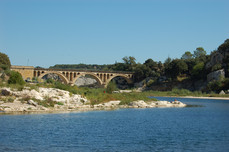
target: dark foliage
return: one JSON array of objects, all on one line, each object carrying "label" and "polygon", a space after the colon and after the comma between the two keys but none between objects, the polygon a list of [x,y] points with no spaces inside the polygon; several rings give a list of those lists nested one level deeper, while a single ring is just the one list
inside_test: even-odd
[{"label": "dark foliage", "polygon": [[2,68],[4,70],[10,69],[11,65],[11,63],[8,56],[5,54],[0,52],[0,68]]}]

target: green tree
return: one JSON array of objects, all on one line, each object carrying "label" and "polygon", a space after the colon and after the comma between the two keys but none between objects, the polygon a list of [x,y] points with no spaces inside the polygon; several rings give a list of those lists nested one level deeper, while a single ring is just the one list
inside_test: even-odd
[{"label": "green tree", "polygon": [[9,84],[15,84],[24,85],[25,83],[25,82],[22,77],[20,73],[15,71],[11,71],[10,73],[10,77],[8,81]]},{"label": "green tree", "polygon": [[133,57],[131,56],[127,57],[128,56],[122,58],[124,62],[125,67],[125,71],[133,71],[136,65],[136,59]]},{"label": "green tree", "polygon": [[229,50],[229,39],[226,39],[228,40],[224,40],[226,41],[218,47],[218,50],[223,52],[227,52],[225,51]]},{"label": "green tree", "polygon": [[156,71],[158,70],[158,66],[157,62],[156,62],[151,59],[147,59],[144,64],[145,65],[151,69],[151,70]]},{"label": "green tree", "polygon": [[126,65],[123,63],[115,63],[111,68],[112,70],[117,71],[127,71],[128,69],[127,70],[127,65]]},{"label": "green tree", "polygon": [[173,78],[171,79],[176,79],[177,77],[178,76],[188,71],[188,67],[186,63],[185,64],[184,60],[178,59],[174,59],[176,60],[171,60],[173,61],[169,63],[165,70],[165,72],[167,76]]},{"label": "green tree", "polygon": [[225,75],[227,77],[229,77],[229,55],[227,55],[224,59],[223,61],[224,65]]},{"label": "green tree", "polygon": [[127,57],[128,56],[122,58],[125,64],[133,65],[136,64],[136,59],[133,57],[131,56]]},{"label": "green tree", "polygon": [[164,65],[164,67],[167,68],[168,66],[172,61],[173,60],[169,57],[165,60]]},{"label": "green tree", "polygon": [[190,53],[192,52],[187,51],[182,55],[181,59],[187,60],[188,59],[192,59],[193,56],[194,55]]},{"label": "green tree", "polygon": [[108,85],[106,89],[107,94],[108,93],[112,93],[114,91],[118,90],[116,83],[113,81],[111,81]]},{"label": "green tree", "polygon": [[149,74],[146,73],[147,69],[146,65],[138,63],[136,66],[135,71],[134,69],[134,74],[135,76],[134,77],[135,81],[139,82],[140,81],[144,79],[145,78],[147,77],[145,76]]},{"label": "green tree", "polygon": [[11,63],[8,56],[5,54],[0,52],[0,68],[5,69],[3,70],[10,69],[11,65]]},{"label": "green tree", "polygon": [[205,73],[204,70],[204,63],[202,62],[200,62],[196,64],[193,68],[191,74],[193,79],[199,79],[203,78]]},{"label": "green tree", "polygon": [[197,50],[194,51],[194,55],[192,55],[196,58],[200,58],[199,57],[207,55],[206,54],[206,52],[203,47],[199,47],[195,49]]}]

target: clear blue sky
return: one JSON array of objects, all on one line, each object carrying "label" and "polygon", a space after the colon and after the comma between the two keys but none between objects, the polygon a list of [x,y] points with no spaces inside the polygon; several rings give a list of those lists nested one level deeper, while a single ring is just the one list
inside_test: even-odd
[{"label": "clear blue sky", "polygon": [[124,56],[134,56],[138,62],[142,63],[149,58],[158,61],[164,62],[167,57],[176,58],[180,58],[185,51],[189,51],[193,52],[197,47],[204,47],[208,54],[215,49],[229,37],[229,0],[0,0],[0,52],[6,53],[10,58],[12,65],[26,65],[48,67],[57,64],[76,64],[80,63],[93,64],[112,64],[116,62],[121,62]]}]

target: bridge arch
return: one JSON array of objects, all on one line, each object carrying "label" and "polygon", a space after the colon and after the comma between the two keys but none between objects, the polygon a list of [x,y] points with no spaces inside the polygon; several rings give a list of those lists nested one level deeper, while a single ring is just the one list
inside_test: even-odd
[{"label": "bridge arch", "polygon": [[81,74],[76,76],[73,80],[72,83],[75,84],[76,80],[80,77],[82,76],[89,75],[93,77],[99,84],[101,87],[103,83],[102,81],[96,74],[88,73],[81,73]]},{"label": "bridge arch", "polygon": [[107,88],[107,86],[111,80],[115,78],[116,77],[121,77],[125,79],[129,85],[130,83],[131,85],[132,81],[127,75],[118,74],[116,75],[115,75],[109,78],[106,82],[105,88],[106,86]]},{"label": "bridge arch", "polygon": [[[42,73],[41,74],[38,78],[40,81],[45,75],[50,74],[56,74],[62,79],[65,84],[69,84],[69,80],[61,73],[56,71],[44,71],[46,72]],[[38,70],[38,72],[39,72],[39,71]]]}]

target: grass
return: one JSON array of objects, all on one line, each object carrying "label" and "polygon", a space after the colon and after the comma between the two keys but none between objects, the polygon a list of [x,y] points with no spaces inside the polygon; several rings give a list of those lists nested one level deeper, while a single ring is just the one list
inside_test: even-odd
[{"label": "grass", "polygon": [[31,99],[39,104],[37,105],[40,105],[46,107],[54,107],[55,103],[56,104],[60,105],[60,102],[53,101],[51,98],[45,98],[45,100],[40,100],[33,98]]},{"label": "grass", "polygon": [[10,97],[4,97],[6,98],[1,97],[0,100],[4,101],[4,103],[10,103],[8,102],[13,103],[15,99],[15,97],[8,96]]}]

